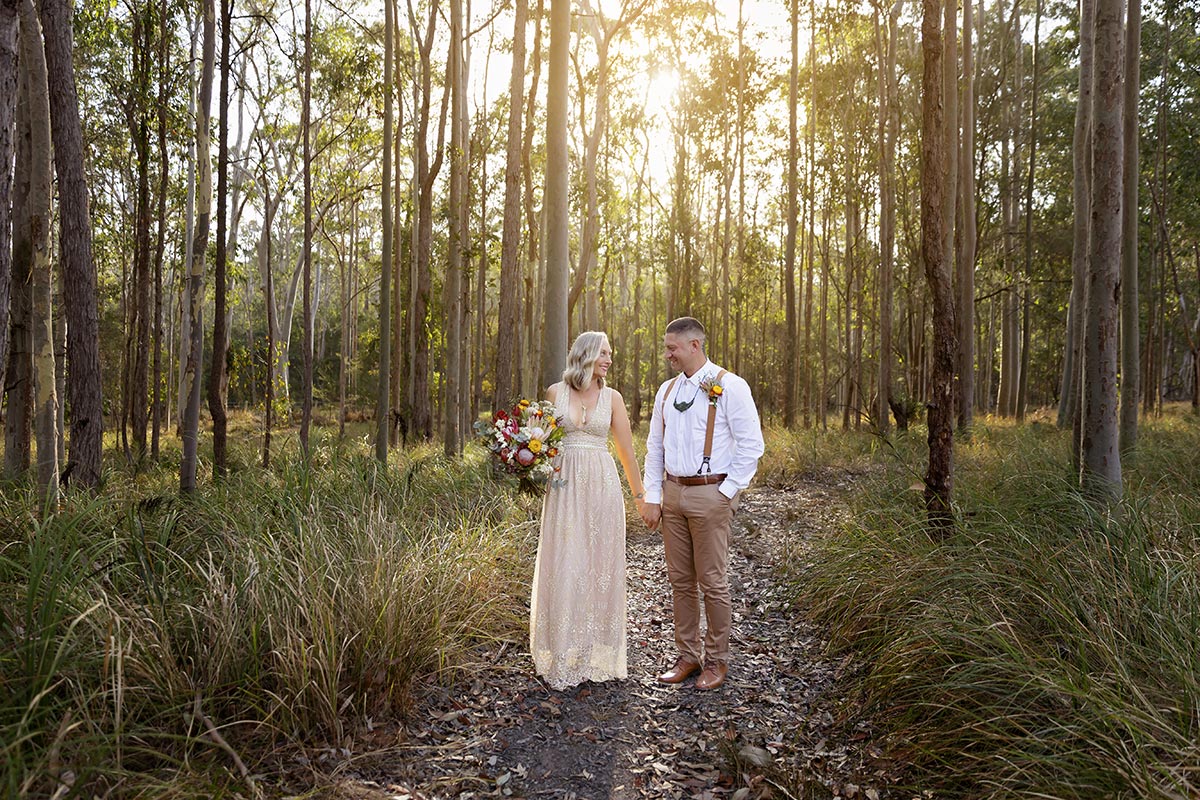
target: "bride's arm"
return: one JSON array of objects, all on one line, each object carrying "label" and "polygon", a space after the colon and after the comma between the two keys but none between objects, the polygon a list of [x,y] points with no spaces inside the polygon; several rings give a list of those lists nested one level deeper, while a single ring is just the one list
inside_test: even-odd
[{"label": "bride's arm", "polygon": [[611,428],[618,455],[639,511],[644,503],[644,490],[641,473],[634,454],[631,427],[624,401],[620,393],[612,389],[612,413]]}]

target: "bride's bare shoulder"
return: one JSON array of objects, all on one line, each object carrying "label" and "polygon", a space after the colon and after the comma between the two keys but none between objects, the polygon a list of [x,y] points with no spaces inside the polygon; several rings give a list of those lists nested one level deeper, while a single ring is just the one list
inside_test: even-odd
[{"label": "bride's bare shoulder", "polygon": [[545,389],[544,398],[548,401],[553,403],[557,401],[557,397],[560,384],[556,383],[549,386]]}]

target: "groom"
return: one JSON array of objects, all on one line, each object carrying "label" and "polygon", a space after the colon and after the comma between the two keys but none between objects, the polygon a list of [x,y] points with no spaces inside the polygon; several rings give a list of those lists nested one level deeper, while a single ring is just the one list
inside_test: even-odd
[{"label": "groom", "polygon": [[[679,684],[698,671],[696,689],[716,689],[724,683],[728,669],[731,604],[727,573],[730,528],[741,490],[749,485],[764,447],[758,412],[746,381],[710,362],[705,352],[706,333],[701,323],[690,316],[670,321],[664,337],[665,358],[679,374],[659,387],[654,403],[644,468],[645,501],[641,517],[652,531],[661,523],[669,578],[672,588],[677,658],[672,668],[657,677],[660,683]],[[700,630],[701,594],[707,623],[702,650]]]}]

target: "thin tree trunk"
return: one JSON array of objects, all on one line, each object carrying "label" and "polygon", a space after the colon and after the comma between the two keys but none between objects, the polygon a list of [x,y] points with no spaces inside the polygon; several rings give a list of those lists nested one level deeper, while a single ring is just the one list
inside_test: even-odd
[{"label": "thin tree trunk", "polygon": [[101,479],[103,416],[99,346],[99,320],[96,264],[93,259],[87,185],[84,167],[84,147],[78,100],[74,83],[72,6],[68,0],[41,0],[40,8],[49,80],[50,109],[59,205],[61,267],[64,272],[64,297],[67,319],[68,407],[70,411],[70,442],[68,467],[75,482],[87,487],[97,487]]},{"label": "thin tree trunk", "polygon": [[[437,144],[432,163],[430,163],[427,139],[432,97],[432,49],[439,10],[437,0],[431,4],[425,36],[419,43],[421,92],[421,107],[417,118],[416,145],[418,160],[416,175],[418,184],[416,275],[411,313],[410,340],[413,344],[412,427],[418,437],[427,440],[433,436],[433,420],[430,402],[429,325],[429,311],[432,288],[433,196],[434,184],[444,156],[444,136],[450,93],[444,92],[438,124]],[[410,4],[410,17],[415,28],[415,18]]]},{"label": "thin tree trunk", "polygon": [[570,0],[551,0],[550,49],[548,72],[545,187],[544,202],[547,213],[546,235],[547,276],[545,287],[544,331],[540,383],[547,384],[556,378],[566,365],[568,338],[568,288],[569,254],[568,245],[569,217],[567,127],[567,87],[570,28]]},{"label": "thin tree trunk", "polygon": [[785,318],[786,330],[784,337],[784,392],[783,417],[785,427],[792,429],[795,423],[796,379],[797,368],[795,275],[796,245],[798,222],[798,196],[799,186],[798,169],[799,35],[799,0],[790,0],[791,48],[791,66],[789,78],[789,133],[787,163],[787,228],[784,267]]},{"label": "thin tree trunk", "polygon": [[390,355],[391,322],[389,317],[391,309],[391,272],[393,232],[392,201],[392,151],[395,24],[395,0],[384,0],[385,22],[384,105],[381,195],[381,213],[383,226],[379,315],[379,373],[376,403],[375,455],[380,464],[386,466],[388,458],[389,433]]},{"label": "thin tree trunk", "polygon": [[0,396],[4,393],[10,338],[9,322],[12,293],[12,209],[14,128],[18,89],[18,35],[18,0],[0,0]]},{"label": "thin tree trunk", "polygon": [[538,278],[544,259],[544,249],[541,242],[545,209],[543,202],[540,215],[534,204],[533,139],[536,126],[537,98],[542,66],[542,23],[544,18],[545,0],[538,0],[534,17],[535,21],[532,51],[529,60],[532,71],[529,90],[526,97],[522,150],[521,156],[527,256],[522,270],[525,296],[522,332],[523,352],[518,358],[517,384],[523,394],[533,396],[539,392],[538,381],[543,339],[536,322],[542,318],[538,312],[543,296]]},{"label": "thin tree trunk", "polygon": [[219,94],[218,157],[216,239],[216,259],[214,275],[214,309],[212,351],[207,398],[213,429],[213,468],[215,477],[221,480],[227,473],[227,418],[225,398],[222,388],[225,382],[227,333],[226,325],[228,281],[227,274],[227,207],[229,151],[228,138],[230,53],[233,0],[221,0],[221,44]]},{"label": "thin tree trunk", "polygon": [[4,472],[5,478],[16,479],[28,472],[31,464],[31,440],[33,413],[33,368],[31,331],[32,301],[32,244],[30,228],[30,183],[32,158],[31,151],[30,102],[25,67],[19,67],[18,98],[15,109],[14,164],[12,202],[12,284],[10,321],[11,335],[7,367],[7,383],[3,386],[7,399],[7,412],[5,416],[5,451]]},{"label": "thin tree trunk", "polygon": [[40,493],[47,509],[56,510],[59,486],[58,465],[58,398],[56,388],[52,297],[53,285],[50,245],[52,176],[51,159],[51,127],[47,67],[40,26],[32,0],[23,0],[20,12],[20,61],[29,105],[30,155],[29,190],[26,199],[28,207],[32,310],[30,319],[33,373],[33,416],[37,455],[37,480]]},{"label": "thin tree trunk", "polygon": [[[807,246],[806,261],[807,265],[804,343],[803,350],[805,361],[811,365],[812,320],[814,301],[814,278],[816,270],[815,253],[816,227],[816,118],[817,114],[816,75],[816,23],[815,0],[810,0],[810,43],[808,55],[809,85],[809,105],[806,116],[807,140],[806,154],[807,160]],[[739,119],[739,262],[739,270],[744,268],[744,235],[745,155],[744,138],[745,122],[740,114]],[[814,404],[825,400],[816,397],[815,387],[816,381],[815,370],[810,367],[805,381],[804,428],[810,427],[810,413],[815,412]],[[740,83],[739,108],[744,105],[740,95],[745,92],[745,66],[740,64]],[[742,28],[739,24],[739,42]]]},{"label": "thin tree trunk", "polygon": [[[303,360],[302,405],[299,439],[302,455],[307,463],[310,454],[309,445],[313,397],[313,337],[314,329],[312,261],[313,233],[312,197],[311,98],[312,51],[312,23],[311,0],[305,0],[302,117],[301,123],[303,143],[303,267],[302,332]],[[382,271],[387,271],[389,264],[385,263]]]},{"label": "thin tree trunk", "polygon": [[463,289],[463,262],[466,201],[463,190],[463,179],[466,168],[466,143],[464,139],[463,118],[466,107],[464,77],[462,0],[450,0],[450,42],[447,66],[452,108],[449,189],[449,234],[447,268],[444,286],[443,309],[446,319],[444,428],[443,433],[443,451],[448,458],[459,453],[459,411],[463,398],[461,349],[463,337],[461,296]]},{"label": "thin tree trunk", "polygon": [[1123,175],[1121,290],[1121,349],[1119,439],[1122,458],[1129,464],[1136,454],[1138,435],[1138,401],[1140,394],[1140,352],[1138,271],[1139,265],[1138,237],[1139,203],[1139,125],[1138,104],[1140,89],[1141,0],[1128,0],[1128,22],[1126,27],[1124,61],[1125,81],[1123,133],[1124,160]]},{"label": "thin tree trunk", "polygon": [[962,131],[959,177],[959,224],[957,232],[959,247],[957,255],[958,321],[959,348],[958,357],[958,428],[961,435],[968,435],[973,421],[975,398],[975,330],[974,291],[977,238],[975,163],[975,74],[973,41],[974,25],[974,0],[963,0],[963,90],[961,107]]},{"label": "thin tree trunk", "polygon": [[197,161],[197,214],[191,261],[188,276],[192,323],[185,370],[186,406],[182,430],[183,448],[180,476],[180,488],[183,493],[195,492],[198,451],[200,396],[203,349],[202,308],[205,258],[207,247],[212,191],[212,171],[210,147],[210,109],[215,57],[215,0],[203,0],[203,54],[197,107],[198,113],[196,133]]},{"label": "thin tree trunk", "polygon": [[518,385],[518,355],[521,351],[519,292],[520,283],[521,163],[523,92],[525,61],[525,39],[528,11],[528,0],[515,0],[515,17],[509,91],[509,107],[500,267],[496,377],[493,405],[498,408],[512,400]]},{"label": "thin tree trunk", "polygon": [[134,447],[133,459],[140,464],[147,455],[149,389],[151,266],[150,209],[150,105],[152,21],[152,6],[148,0],[143,8],[133,8],[132,63],[133,96],[129,99],[128,116],[136,163],[135,236],[133,285],[129,317],[131,324],[128,334],[129,383],[127,400]]},{"label": "thin tree trunk", "polygon": [[192,248],[194,241],[196,189],[196,108],[198,89],[195,71],[200,32],[203,22],[203,13],[199,14],[193,22],[190,13],[190,6],[185,6],[189,23],[189,55],[187,63],[189,92],[188,97],[188,146],[185,221],[185,249],[183,267],[180,271],[180,309],[179,350],[177,368],[175,420],[178,432],[182,434],[183,422],[187,402],[186,387],[186,358],[185,349],[191,340],[191,303],[188,271],[192,262]]},{"label": "thin tree trunk", "polygon": [[941,3],[937,0],[923,0],[922,40],[923,60],[921,162],[921,239],[926,278],[933,303],[933,354],[928,422],[929,465],[925,478],[925,503],[929,522],[935,533],[944,535],[953,528],[952,490],[953,486],[953,378],[957,347],[950,265],[947,258],[944,204],[947,187],[946,131],[947,121],[943,95],[945,84],[943,69],[944,44],[941,38]]},{"label": "thin tree trunk", "polygon": [[1028,402],[1028,375],[1030,367],[1032,314],[1030,295],[1033,277],[1033,196],[1036,165],[1040,60],[1040,31],[1042,15],[1042,1],[1037,0],[1035,14],[1030,112],[1029,149],[1029,165],[1026,177],[1024,246],[1024,277],[1022,294],[1023,304],[1020,370],[1017,392],[1016,414],[1018,421],[1024,421]]},{"label": "thin tree trunk", "polygon": [[273,280],[271,227],[273,227],[274,205],[271,195],[271,188],[267,169],[264,161],[262,179],[264,228],[260,243],[260,257],[262,266],[264,303],[266,309],[267,323],[264,406],[264,428],[262,452],[262,465],[265,470],[270,467],[271,440],[275,397],[275,373],[274,369],[276,341],[275,334],[277,327]]},{"label": "thin tree trunk", "polygon": [[160,451],[160,439],[164,408],[162,393],[163,385],[162,355],[163,337],[163,274],[167,221],[166,211],[170,172],[167,138],[169,75],[170,30],[167,0],[160,0],[158,20],[158,52],[157,63],[159,86],[156,112],[159,179],[157,198],[157,232],[154,265],[154,312],[151,415],[152,419],[151,458],[157,461]]},{"label": "thin tree trunk", "polygon": [[1075,117],[1072,154],[1073,172],[1073,211],[1072,284],[1069,303],[1058,421],[1059,427],[1073,429],[1072,461],[1077,469],[1080,463],[1079,414],[1080,409],[1083,333],[1087,296],[1089,221],[1088,205],[1091,194],[1091,142],[1094,45],[1095,0],[1080,0],[1080,56],[1078,97]]},{"label": "thin tree trunk", "polygon": [[1085,492],[1100,499],[1118,499],[1122,491],[1121,463],[1118,442],[1117,398],[1118,300],[1120,266],[1123,151],[1123,17],[1121,0],[1097,0],[1095,18],[1092,174],[1090,261],[1084,355],[1081,479]]}]

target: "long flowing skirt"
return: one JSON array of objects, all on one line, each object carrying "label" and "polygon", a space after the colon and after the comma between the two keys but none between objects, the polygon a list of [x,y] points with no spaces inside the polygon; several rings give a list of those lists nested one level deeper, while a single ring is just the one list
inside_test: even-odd
[{"label": "long flowing skirt", "polygon": [[539,545],[532,588],[530,630],[531,650],[536,670],[553,688],[562,690],[586,680],[624,679],[627,675],[626,611],[625,508],[615,462],[605,446],[570,446],[563,448],[560,473],[544,499]]}]

